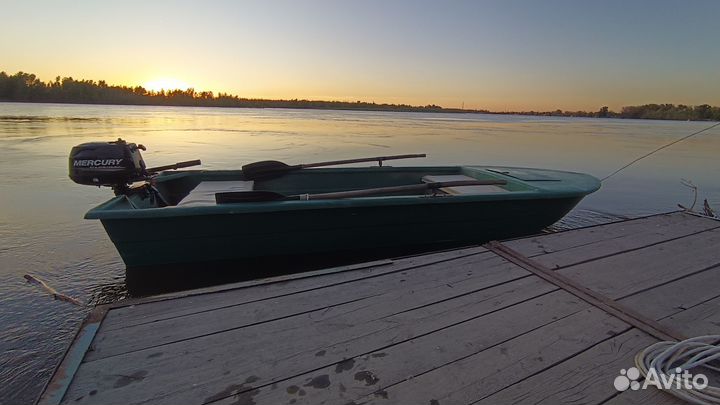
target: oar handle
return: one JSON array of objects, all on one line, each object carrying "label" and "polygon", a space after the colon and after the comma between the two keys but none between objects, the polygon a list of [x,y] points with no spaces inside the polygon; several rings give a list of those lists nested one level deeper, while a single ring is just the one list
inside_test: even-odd
[{"label": "oar handle", "polygon": [[389,160],[393,160],[415,158],[421,158],[426,157],[426,154],[403,154],[405,155],[400,155],[382,156],[361,158],[344,160],[330,161],[306,164],[301,164],[294,167],[301,168],[309,168],[327,166],[346,164],[358,163],[367,162],[378,162],[379,166],[382,166],[383,161]]}]

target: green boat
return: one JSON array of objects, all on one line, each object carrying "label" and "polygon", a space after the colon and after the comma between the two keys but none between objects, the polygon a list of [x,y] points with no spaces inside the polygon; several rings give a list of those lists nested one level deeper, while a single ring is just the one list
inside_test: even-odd
[{"label": "green boat", "polygon": [[[598,179],[585,174],[541,169],[474,166],[392,167],[381,166],[385,158],[375,158],[381,165],[373,167],[331,168],[310,168],[306,166],[273,166],[258,176],[251,165],[242,170],[213,170],[163,171],[146,169],[134,144],[119,143],[125,150],[111,153],[100,152],[105,143],[85,144],[74,148],[70,158],[71,177],[78,183],[113,186],[117,196],[90,210],[84,218],[100,220],[128,268],[148,268],[186,264],[233,263],[258,263],[265,259],[292,258],[297,261],[304,257],[379,257],[464,246],[536,233],[559,220],[583,198],[601,187]],[[115,170],[108,169],[115,161],[128,159],[135,162],[129,178],[118,179],[122,168],[119,161]],[[126,187],[127,183],[141,179],[146,182],[138,187]],[[183,167],[179,164],[159,169]]]}]

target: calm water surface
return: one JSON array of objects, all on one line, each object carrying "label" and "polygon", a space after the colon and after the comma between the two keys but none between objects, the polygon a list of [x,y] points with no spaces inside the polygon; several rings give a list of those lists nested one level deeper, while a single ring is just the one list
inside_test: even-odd
[{"label": "calm water surface", "polygon": [[[105,106],[0,103],[0,310],[0,403],[31,403],[43,385],[88,309],[53,300],[39,289],[24,282],[23,274],[35,274],[58,290],[89,303],[113,301],[124,296],[124,266],[99,223],[81,219],[86,210],[110,197],[111,191],[73,184],[67,177],[67,155],[72,146],[83,142],[121,138],[146,145],[145,159],[151,167],[200,157],[206,169],[238,168],[243,164],[268,158],[294,163],[405,153],[428,153],[427,159],[399,162],[394,165],[475,164],[539,167],[579,171],[602,177],[630,160],[658,146],[704,127],[709,123],[454,114],[392,113],[327,111]],[[713,207],[720,208],[719,128],[663,151],[610,179],[600,191],[587,198],[559,226],[570,227],[672,210],[692,202],[693,192],[681,184],[681,178],[692,180],[699,188],[700,198],[707,198]]]}]

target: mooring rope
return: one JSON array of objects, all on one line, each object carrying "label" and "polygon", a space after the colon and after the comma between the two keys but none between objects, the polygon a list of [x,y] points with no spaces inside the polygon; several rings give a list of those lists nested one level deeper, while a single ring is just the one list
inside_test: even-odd
[{"label": "mooring rope", "polygon": [[687,339],[679,342],[667,341],[658,342],[639,352],[635,357],[635,364],[647,381],[650,370],[655,370],[652,377],[672,382],[661,388],[667,392],[677,397],[693,404],[704,405],[720,405],[720,387],[711,386],[706,376],[702,382],[707,386],[701,387],[693,385],[699,381],[696,374],[692,377],[684,373],[694,369],[703,368],[716,371],[720,371],[718,364],[712,365],[711,363],[720,358],[720,335],[707,335]]},{"label": "mooring rope", "polygon": [[717,123],[676,140],[675,140],[660,147],[635,159],[608,175],[601,179],[601,183],[612,177],[623,170],[641,160],[654,154],[659,151],[690,138],[704,132],[714,128],[720,126],[720,122]]}]

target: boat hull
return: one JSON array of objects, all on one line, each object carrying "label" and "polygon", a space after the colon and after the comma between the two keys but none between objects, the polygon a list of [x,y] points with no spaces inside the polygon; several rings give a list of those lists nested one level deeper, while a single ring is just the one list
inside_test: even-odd
[{"label": "boat hull", "polygon": [[388,255],[400,255],[414,252],[464,246],[536,233],[559,220],[577,204],[581,197],[532,200],[465,202],[467,203],[328,208],[312,210],[189,216],[182,218],[107,219],[101,222],[128,267],[148,267],[178,263],[197,263],[219,261],[243,261],[274,256],[313,256],[343,252],[350,256],[364,255],[374,257],[374,252],[381,251]]},{"label": "boat hull", "polygon": [[196,201],[187,194],[203,188],[200,184],[220,185],[228,181],[245,181],[241,171],[190,171],[159,176],[154,183],[168,206],[158,205],[156,200],[139,194],[121,195],[89,211],[85,218],[100,220],[128,268],[151,271],[192,266],[203,269],[217,268],[219,263],[249,277],[262,276],[264,263],[282,263],[283,271],[307,270],[309,261],[330,265],[478,244],[491,240],[512,238],[536,233],[559,220],[584,197],[601,187],[598,180],[587,174],[536,169],[465,166],[438,167],[391,167],[300,170],[274,179],[255,181],[254,190],[268,190],[284,194],[321,193],[421,183],[428,176],[466,176],[479,180],[504,180],[502,188],[463,194],[397,195],[326,200],[254,202],[226,204],[183,205],[182,201]]}]

